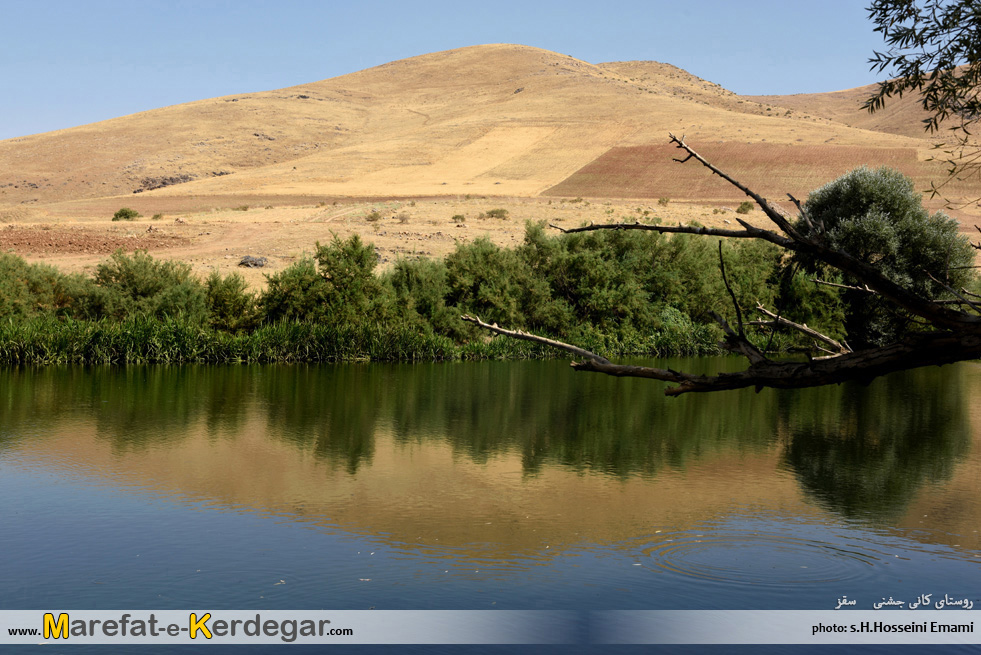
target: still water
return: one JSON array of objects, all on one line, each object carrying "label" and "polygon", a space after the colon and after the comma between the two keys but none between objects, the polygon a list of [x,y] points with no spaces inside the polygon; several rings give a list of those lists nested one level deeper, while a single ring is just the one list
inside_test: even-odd
[{"label": "still water", "polygon": [[[887,597],[913,599],[925,593],[972,599],[981,606],[981,410],[981,365],[971,363],[894,375],[871,383],[800,391],[752,391],[665,398],[659,383],[573,373],[563,361],[390,365],[0,369],[0,581],[0,609],[70,608],[75,609],[833,609],[844,595],[866,610]],[[740,364],[734,360],[660,361],[661,366],[713,369]]]}]

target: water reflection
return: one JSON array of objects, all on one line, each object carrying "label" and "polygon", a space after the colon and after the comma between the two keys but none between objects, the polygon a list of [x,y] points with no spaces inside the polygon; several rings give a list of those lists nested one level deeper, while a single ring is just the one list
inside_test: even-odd
[{"label": "water reflection", "polygon": [[[840,564],[862,560],[822,546],[824,537],[801,541],[799,525],[828,520],[828,514],[916,532],[922,538],[976,549],[978,533],[947,536],[952,512],[963,526],[981,523],[975,460],[969,457],[974,433],[969,398],[981,378],[970,364],[890,376],[867,386],[851,385],[793,392],[739,392],[665,399],[656,383],[573,374],[564,362],[489,362],[464,364],[223,367],[164,367],[7,369],[0,372],[0,449],[36,466],[58,467],[183,497],[264,512],[385,538],[415,551],[465,560],[541,558],[584,543],[627,544],[688,573],[706,552],[739,560],[744,547],[754,544],[796,556],[818,551]],[[794,534],[733,528],[725,543],[697,538],[704,526],[761,509],[788,517]],[[927,501],[935,518],[916,516]],[[971,499],[947,490],[975,489]],[[710,369],[719,362],[695,362]]]},{"label": "water reflection", "polygon": [[911,501],[923,488],[949,479],[957,462],[968,453],[971,441],[971,428],[967,407],[964,367],[945,370],[923,369],[881,379],[873,387],[850,383],[839,389],[822,389],[789,395],[782,417],[790,436],[784,455],[786,465],[794,471],[805,491],[823,505],[850,518],[896,519],[906,512]]}]

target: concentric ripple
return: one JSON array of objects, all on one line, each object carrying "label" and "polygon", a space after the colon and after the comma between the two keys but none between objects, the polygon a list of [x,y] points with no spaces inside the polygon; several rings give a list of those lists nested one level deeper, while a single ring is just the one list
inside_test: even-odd
[{"label": "concentric ripple", "polygon": [[640,560],[643,566],[697,579],[739,584],[783,586],[805,584],[825,584],[833,582],[853,581],[871,574],[871,569],[883,556],[848,540],[827,541],[774,531],[726,530],[700,532],[688,531],[656,534],[654,541],[640,550],[649,561]]}]

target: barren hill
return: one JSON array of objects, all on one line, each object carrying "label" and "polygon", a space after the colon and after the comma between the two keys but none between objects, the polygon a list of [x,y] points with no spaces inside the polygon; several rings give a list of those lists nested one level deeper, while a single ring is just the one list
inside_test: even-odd
[{"label": "barren hill", "polygon": [[568,195],[687,198],[714,201],[734,197],[724,185],[691,185],[690,171],[680,172],[664,145],[668,131],[687,134],[690,142],[721,157],[718,163],[746,175],[766,193],[803,192],[860,163],[890,162],[924,181],[940,170],[922,163],[930,143],[913,131],[895,128],[906,114],[890,122],[846,125],[848,98],[831,95],[834,112],[815,102],[792,103],[786,98],[743,98],[667,64],[652,62],[619,62],[595,65],[552,52],[519,45],[484,45],[414,57],[348,75],[290,88],[211,99],[158,109],[80,127],[0,142],[0,204],[10,208],[106,197],[123,197],[132,203],[191,197],[398,197],[476,194],[505,196]]},{"label": "barren hill", "polygon": [[800,112],[804,112],[850,126],[873,131],[903,135],[918,138],[926,137],[923,120],[928,117],[915,94],[889,99],[884,107],[873,114],[862,108],[865,101],[876,92],[878,86],[873,84],[846,90],[824,93],[762,96],[745,96],[744,100],[787,108]]}]

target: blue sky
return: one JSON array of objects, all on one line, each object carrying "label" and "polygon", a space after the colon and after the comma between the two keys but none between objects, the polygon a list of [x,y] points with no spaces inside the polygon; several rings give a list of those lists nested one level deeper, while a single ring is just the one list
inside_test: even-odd
[{"label": "blue sky", "polygon": [[653,60],[670,63],[741,94],[786,94],[840,90],[878,81],[866,62],[883,43],[867,18],[863,0],[651,0],[636,2],[613,0],[548,2],[502,0],[421,2],[266,0],[126,0],[0,0],[0,139],[70,127],[163,106],[236,93],[270,90],[332,77],[418,54],[484,43],[517,43],[552,50],[594,63],[622,60]]}]

